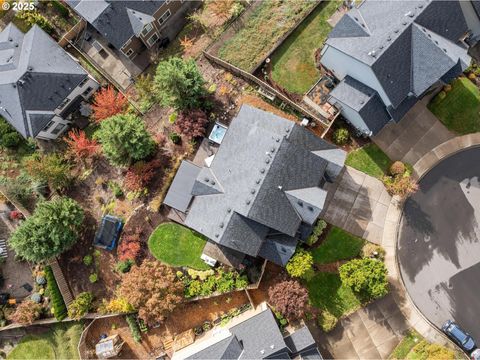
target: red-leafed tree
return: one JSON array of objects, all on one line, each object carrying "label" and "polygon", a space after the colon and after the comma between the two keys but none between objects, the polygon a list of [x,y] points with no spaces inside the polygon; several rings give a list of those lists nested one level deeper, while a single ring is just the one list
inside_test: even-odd
[{"label": "red-leafed tree", "polygon": [[128,169],[125,177],[124,184],[125,188],[131,191],[137,191],[141,190],[147,186],[156,174],[156,170],[161,166],[161,160],[153,160],[148,162],[140,161],[136,163]]},{"label": "red-leafed tree", "polygon": [[204,136],[205,134],[206,127],[209,121],[205,113],[202,110],[196,109],[195,110],[187,111],[180,113],[175,122],[176,127],[177,131],[183,134],[191,139]]},{"label": "red-leafed tree", "polygon": [[297,280],[283,280],[268,289],[269,301],[270,305],[271,305],[286,318],[290,320],[300,319],[305,313],[308,301],[308,292]]},{"label": "red-leafed tree", "polygon": [[139,254],[141,250],[141,246],[140,237],[142,232],[140,228],[137,228],[132,231],[124,233],[122,240],[119,245],[117,252],[119,260],[122,261],[130,260],[134,261]]},{"label": "red-leafed tree", "polygon": [[97,141],[92,139],[89,139],[86,134],[83,130],[72,130],[68,132],[65,142],[68,146],[69,153],[75,158],[84,160],[92,158],[99,153],[101,148]]},{"label": "red-leafed tree", "polygon": [[127,99],[124,95],[119,92],[116,92],[112,86],[108,86],[101,89],[94,95],[94,99],[92,107],[93,113],[93,117],[96,122],[100,122],[105,119],[122,112],[125,110],[127,103]]}]

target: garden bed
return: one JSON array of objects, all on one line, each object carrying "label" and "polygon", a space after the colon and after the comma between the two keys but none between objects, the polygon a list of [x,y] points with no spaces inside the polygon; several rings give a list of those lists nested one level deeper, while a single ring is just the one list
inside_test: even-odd
[{"label": "garden bed", "polygon": [[312,9],[318,3],[311,1],[300,1],[288,0],[284,1],[276,0],[262,2],[246,20],[244,27],[237,32],[234,36],[226,41],[219,50],[218,54],[220,58],[248,72],[252,71],[258,66],[269,53],[274,45]]},{"label": "garden bed", "polygon": [[327,21],[342,2],[338,0],[333,1],[323,1],[290,35],[275,51],[271,57],[271,72],[272,80],[287,91],[291,93],[302,95],[310,89],[320,77],[320,73],[316,65],[315,55],[326,39],[328,34],[332,29]]}]

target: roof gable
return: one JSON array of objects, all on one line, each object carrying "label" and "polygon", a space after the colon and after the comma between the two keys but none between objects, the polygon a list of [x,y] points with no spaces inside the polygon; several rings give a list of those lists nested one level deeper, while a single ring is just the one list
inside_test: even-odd
[{"label": "roof gable", "polygon": [[126,11],[133,31],[136,36],[140,35],[144,27],[155,20],[153,16],[137,11],[127,8]]},{"label": "roof gable", "polygon": [[369,36],[365,24],[360,22],[358,16],[356,21],[352,18],[353,14],[347,14],[343,16],[334,28],[329,35],[330,38],[357,37],[364,37]]}]

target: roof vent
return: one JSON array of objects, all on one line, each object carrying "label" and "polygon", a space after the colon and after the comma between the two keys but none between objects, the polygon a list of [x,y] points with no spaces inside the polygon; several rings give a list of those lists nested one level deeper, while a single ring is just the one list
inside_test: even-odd
[{"label": "roof vent", "polygon": [[376,53],[375,50],[373,50],[369,52],[368,55],[372,57],[376,57]]},{"label": "roof vent", "polygon": [[359,21],[358,17],[354,17],[355,20],[358,21]]},{"label": "roof vent", "polygon": [[405,16],[409,16],[413,13],[411,11],[407,11],[409,12],[405,13]]},{"label": "roof vent", "polygon": [[13,88],[16,88],[17,87],[15,83],[12,84]]},{"label": "roof vent", "polygon": [[301,201],[297,201],[297,204],[301,207],[303,207],[303,202]]},{"label": "roof vent", "polygon": [[389,35],[386,40],[389,41],[391,41],[391,37]]},{"label": "roof vent", "polygon": [[417,6],[419,7],[417,8],[422,9],[423,8],[423,4],[421,4]]},{"label": "roof vent", "polygon": [[385,47],[382,45],[380,45],[379,48],[381,50]]},{"label": "roof vent", "polygon": [[443,50],[446,54],[447,53],[447,49],[445,48],[443,48]]},{"label": "roof vent", "polygon": [[260,173],[263,173],[261,174],[265,173],[265,169],[263,167],[261,170],[260,168]]},{"label": "roof vent", "polygon": [[232,209],[231,208],[227,208],[227,213],[231,213]]},{"label": "roof vent", "polygon": [[265,350],[261,349],[263,350],[260,350],[260,353],[263,354],[265,353]]},{"label": "roof vent", "polygon": [[360,104],[364,105],[363,104],[366,102],[364,100],[360,100]]},{"label": "roof vent", "polygon": [[275,148],[273,146],[270,150],[271,153],[275,152]]},{"label": "roof vent", "polygon": [[204,180],[205,182],[209,182],[210,181],[208,177],[205,177]]},{"label": "roof vent", "polygon": [[218,238],[219,236],[218,232],[217,234],[216,232],[215,237]]},{"label": "roof vent", "polygon": [[17,48],[20,46],[18,45],[20,44],[16,43],[13,45]]},{"label": "roof vent", "polygon": [[438,44],[440,43],[436,40],[434,41],[437,46]]},{"label": "roof vent", "polygon": [[215,181],[211,181],[211,185],[215,185]]},{"label": "roof vent", "polygon": [[261,180],[262,179],[257,179],[256,182],[256,184],[260,184]]},{"label": "roof vent", "polygon": [[394,33],[398,33],[399,31],[399,29],[395,29],[394,32]]},{"label": "roof vent", "polygon": [[270,160],[271,159],[266,158],[268,159],[265,159],[265,163],[268,164],[269,164]]},{"label": "roof vent", "polygon": [[308,206],[308,210],[313,212],[314,210],[315,209],[311,206]]},{"label": "roof vent", "polygon": [[219,225],[220,228],[223,228],[224,227],[224,223],[222,221]]},{"label": "roof vent", "polygon": [[9,37],[8,40],[10,42],[14,41],[13,40],[13,38]]},{"label": "roof vent", "polygon": [[408,24],[408,22],[407,21],[403,21],[402,24],[403,26],[404,24],[404,26]]},{"label": "roof vent", "polygon": [[280,138],[278,136],[276,139],[277,144],[279,141],[280,143]]},{"label": "roof vent", "polygon": [[248,205],[251,203],[250,199],[247,199],[246,202],[247,206]]},{"label": "roof vent", "polygon": [[286,128],[286,132],[289,133],[290,129],[288,128]]},{"label": "roof vent", "polygon": [[278,187],[279,190],[282,190],[283,188],[280,184]]},{"label": "roof vent", "polygon": [[270,348],[273,349],[274,349],[274,344],[270,345]]},{"label": "roof vent", "polygon": [[256,189],[251,189],[250,193],[253,195],[253,193],[254,195],[256,191],[254,190]]}]

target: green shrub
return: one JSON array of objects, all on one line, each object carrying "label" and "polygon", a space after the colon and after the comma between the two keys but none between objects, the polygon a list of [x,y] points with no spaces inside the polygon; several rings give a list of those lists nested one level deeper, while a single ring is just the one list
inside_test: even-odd
[{"label": "green shrub", "polygon": [[89,254],[85,256],[84,255],[83,262],[86,266],[90,266],[93,262],[93,258],[92,255]]},{"label": "green shrub", "polygon": [[390,166],[389,173],[390,171],[390,175],[395,176],[402,175],[405,173],[406,169],[406,167],[404,163],[400,161],[396,161]]},{"label": "green shrub", "polygon": [[439,92],[437,96],[440,100],[441,100],[445,99],[447,95],[445,91],[443,91],[443,90]]},{"label": "green shrub", "polygon": [[319,326],[321,327],[323,331],[327,333],[334,329],[338,321],[338,319],[332,314],[326,310],[325,310],[321,312],[321,313],[318,317],[317,321]]},{"label": "green shrub", "polygon": [[129,272],[134,263],[134,261],[130,259],[128,259],[124,261],[119,261],[115,266],[115,270],[120,273],[125,273]]},{"label": "green shrub", "polygon": [[181,140],[181,138],[179,134],[175,132],[173,132],[169,134],[169,137],[171,141],[175,144],[179,144]]},{"label": "green shrub", "polygon": [[346,263],[339,268],[340,277],[343,284],[350,287],[355,292],[360,295],[366,300],[375,299],[386,295],[388,291],[387,269],[382,261],[369,258],[364,258],[360,259],[355,259]]},{"label": "green shrub", "polygon": [[45,273],[47,281],[47,291],[50,297],[50,303],[52,307],[55,318],[60,321],[67,317],[67,308],[65,304],[64,300],[59,289],[52,270],[50,266],[45,266]]},{"label": "green shrub", "polygon": [[432,344],[426,341],[427,340],[423,340],[417,344],[412,350],[408,357],[409,358],[413,358],[419,360],[436,360],[440,359],[445,360],[452,360],[456,359],[455,352],[445,347],[438,344]]},{"label": "green shrub", "polygon": [[110,189],[115,197],[115,198],[119,198],[123,196],[124,194],[123,190],[122,189],[119,184],[114,181],[109,181],[108,184],[109,189]]},{"label": "green shrub", "polygon": [[[221,293],[225,293],[245,288],[248,284],[248,280],[245,275],[240,275],[238,272],[233,270],[225,271],[221,269],[217,269],[215,273],[213,270],[188,272],[188,276],[183,276],[184,286],[184,293],[186,298],[191,298],[199,296],[209,296],[216,292]],[[193,273],[193,277],[189,275]]]},{"label": "green shrub", "polygon": [[173,112],[173,113],[169,115],[169,123],[173,124],[173,122],[174,124],[178,116],[178,113],[177,112]]},{"label": "green shrub", "polygon": [[98,275],[97,273],[93,273],[89,275],[89,279],[90,283],[96,283],[98,280]]},{"label": "green shrub", "polygon": [[311,246],[317,242],[325,229],[327,227],[327,223],[323,219],[319,219],[321,220],[318,220],[312,232],[312,233],[306,241],[307,245]]},{"label": "green shrub", "polygon": [[130,314],[128,315],[126,315],[126,321],[129,327],[132,337],[133,338],[135,342],[141,342],[141,333],[138,325],[134,315]]},{"label": "green shrub", "polygon": [[92,306],[93,296],[90,292],[82,292],[77,296],[73,302],[69,304],[68,309],[68,316],[74,320],[78,320],[87,314],[91,307]]},{"label": "green shrub", "polygon": [[49,20],[37,11],[33,10],[34,11],[21,11],[17,13],[16,17],[20,19],[25,21],[29,26],[37,25],[42,29],[50,35],[53,31],[53,27]]},{"label": "green shrub", "polygon": [[22,137],[6,120],[0,117],[0,147],[14,149],[18,147],[22,141]]},{"label": "green shrub", "polygon": [[340,128],[336,130],[335,131],[333,135],[333,141],[338,145],[344,145],[348,143],[350,139],[350,135],[348,129],[344,128]]},{"label": "green shrub", "polygon": [[286,269],[289,275],[293,277],[303,277],[307,274],[312,270],[313,263],[313,259],[312,255],[308,252],[302,249],[298,249],[286,265]]},{"label": "green shrub", "polygon": [[56,0],[55,0],[51,2],[51,3],[56,10],[57,10],[60,15],[66,19],[70,18],[70,14],[67,8],[58,1]]}]

